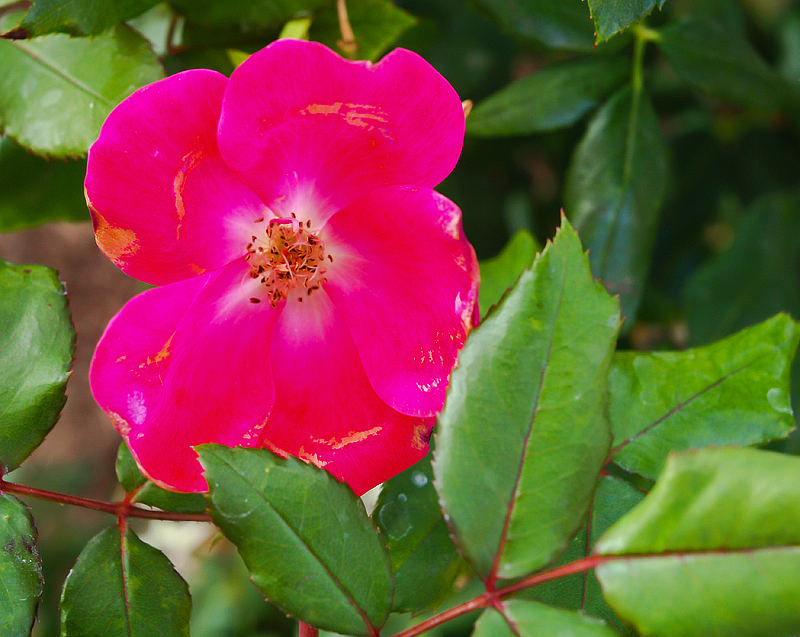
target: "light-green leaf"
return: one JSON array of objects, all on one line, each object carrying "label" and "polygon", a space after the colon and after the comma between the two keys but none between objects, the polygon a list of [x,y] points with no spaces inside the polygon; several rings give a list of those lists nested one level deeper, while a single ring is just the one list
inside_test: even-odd
[{"label": "light-green leaf", "polygon": [[590,275],[587,257],[569,223],[564,219],[561,230],[497,308],[468,339],[453,373],[445,408],[441,415],[434,464],[437,491],[458,544],[478,574],[488,581],[521,577],[544,565],[562,551],[583,522],[610,440],[610,431],[605,411],[607,378],[619,325],[619,306]]},{"label": "light-green leaf", "polygon": [[707,18],[694,18],[669,24],[660,31],[660,37],[657,41],[665,58],[675,71],[686,80],[712,95],[736,104],[766,111],[775,111],[786,105],[789,96],[787,84],[758,54],[745,39]]},{"label": "light-green leaf", "polygon": [[[138,88],[164,77],[163,70],[145,39],[127,26],[121,25],[93,38],[74,38],[61,34],[44,36],[30,40],[0,40],[0,129],[24,147],[38,154],[57,157],[84,156],[98,135],[102,124],[114,106]],[[0,21],[0,29],[7,27],[14,17]]]},{"label": "light-green leaf", "polygon": [[593,274],[601,279],[611,293],[620,295],[622,311],[629,327],[635,317],[651,261],[651,256],[668,174],[667,148],[654,111],[645,92],[626,86],[616,93],[592,118],[584,137],[576,148],[568,171],[564,197],[566,212],[578,231],[584,245],[589,251]]},{"label": "light-green leaf", "polygon": [[180,577],[164,554],[139,539],[128,526],[112,526],[96,536],[87,544],[65,582],[61,602],[62,637],[106,637],[119,635],[129,637],[188,637],[191,600],[186,582]]},{"label": "light-green leaf", "polygon": [[382,626],[390,610],[393,586],[391,567],[387,551],[377,531],[367,516],[362,503],[349,488],[326,472],[292,457],[284,459],[265,449],[232,448],[218,445],[197,446],[209,486],[208,502],[213,519],[228,539],[236,545],[257,587],[274,603],[296,617],[314,626],[346,634],[369,635]]},{"label": "light-green leaf", "polygon": [[[416,18],[387,0],[348,0],[347,4],[348,18],[353,31],[358,48],[352,54],[347,53],[348,57],[374,61],[390,48],[404,32],[417,22]],[[341,54],[347,54],[337,45],[342,38],[336,8],[332,3],[317,12],[309,30],[309,38],[321,42]]]},{"label": "light-green leaf", "polygon": [[53,221],[89,221],[89,215],[83,192],[83,183],[86,171],[86,162],[82,160],[74,161],[48,161],[30,154],[3,135],[0,140],[0,232],[7,232],[31,227]]},{"label": "light-green leaf", "polygon": [[645,18],[657,6],[662,8],[665,0],[588,0],[589,9],[595,23],[597,43],[607,40],[628,27],[632,24]]},{"label": "light-green leaf", "polygon": [[539,637],[548,636],[571,637],[620,637],[601,620],[574,612],[551,607],[531,601],[512,599],[501,603],[502,612],[495,608],[490,608],[485,611],[476,623],[472,637]]},{"label": "light-green leaf", "polygon": [[629,72],[629,62],[622,57],[588,57],[568,62],[556,63],[510,84],[477,105],[467,119],[467,133],[487,137],[527,134],[552,130],[571,125],[600,104],[601,100],[621,84]]},{"label": "light-green leaf", "polygon": [[97,0],[33,0],[31,7],[16,30],[18,36],[29,38],[57,32],[77,36],[98,34],[115,25],[140,15],[156,4],[159,0],[117,0],[105,2],[97,2]]},{"label": "light-green leaf", "polygon": [[0,260],[0,372],[0,466],[4,472],[12,471],[38,446],[54,425],[66,400],[65,391],[75,347],[75,333],[71,323],[64,287],[59,281],[56,272],[43,266],[33,265],[13,265]]},{"label": "light-green leaf", "polygon": [[800,632],[800,578],[796,577],[800,567],[800,458],[752,449],[709,449],[671,455],[656,486],[640,505],[609,529],[596,546],[598,554],[622,556],[599,565],[596,570],[607,600],[621,617],[632,624],[640,634],[667,637],[710,635],[717,637],[786,637]]},{"label": "light-green leaf", "polygon": [[463,564],[450,535],[438,503],[438,498],[434,486],[430,455],[387,482],[383,486],[372,517],[386,539],[395,579],[393,611],[419,613],[437,606],[451,591],[451,587]]},{"label": "light-green leaf", "polygon": [[657,477],[669,452],[699,447],[729,445],[754,445],[787,436],[794,427],[790,398],[790,368],[800,337],[800,326],[787,315],[778,316],[711,345],[679,352],[640,353],[627,351],[616,353],[609,381],[609,410],[614,438],[613,461],[628,470],[652,479]]},{"label": "light-green leaf", "polygon": [[522,272],[531,266],[537,253],[540,249],[538,243],[532,235],[525,230],[520,230],[511,239],[499,254],[492,258],[479,262],[480,272],[479,307],[483,318],[488,312],[516,282]]},{"label": "light-green leaf", "polygon": [[40,557],[37,548],[38,535],[29,509],[12,495],[0,493],[0,633],[5,637],[24,637],[29,635],[33,626],[42,591],[43,581]]}]

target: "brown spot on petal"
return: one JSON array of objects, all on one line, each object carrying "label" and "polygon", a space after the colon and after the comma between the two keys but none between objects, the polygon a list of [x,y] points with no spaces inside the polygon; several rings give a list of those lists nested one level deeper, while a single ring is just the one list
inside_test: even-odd
[{"label": "brown spot on petal", "polygon": [[431,428],[428,423],[423,422],[414,426],[411,443],[414,448],[420,450],[424,450],[428,444],[431,434]]},{"label": "brown spot on petal", "polygon": [[328,446],[335,450],[341,449],[346,446],[363,440],[379,433],[384,428],[381,426],[377,426],[369,430],[351,432],[346,436],[339,440],[335,439],[335,438],[327,440],[323,439],[313,439],[314,442]]},{"label": "brown spot on petal", "polygon": [[96,241],[101,250],[118,266],[124,266],[126,262],[126,257],[135,254],[140,248],[136,234],[133,230],[120,228],[110,225],[102,215],[92,209],[94,220],[94,226]]},{"label": "brown spot on petal", "polygon": [[314,115],[321,114],[325,115],[332,114],[337,114],[343,105],[343,102],[337,102],[329,105],[321,104],[310,104],[299,113],[303,115],[309,114]]},{"label": "brown spot on petal", "polygon": [[329,463],[322,460],[314,453],[306,452],[302,445],[297,452],[297,457],[307,463],[312,463],[318,467],[322,468]]},{"label": "brown spot on petal", "polygon": [[131,428],[130,424],[121,416],[117,413],[112,411],[107,413],[115,428],[123,437],[127,438],[130,432]]}]

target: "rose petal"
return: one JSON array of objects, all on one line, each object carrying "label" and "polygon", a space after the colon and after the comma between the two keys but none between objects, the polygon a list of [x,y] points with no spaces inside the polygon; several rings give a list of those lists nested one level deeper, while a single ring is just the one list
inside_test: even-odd
[{"label": "rose petal", "polygon": [[259,446],[265,446],[282,455],[292,454],[323,467],[352,488],[359,495],[410,466],[424,456],[428,448],[427,441],[435,420],[407,417],[390,408],[377,396],[368,381],[347,327],[323,291],[318,291],[304,299],[302,304],[290,300],[274,325],[271,355],[275,385],[275,404],[273,412],[261,435]]},{"label": "rose petal", "polygon": [[92,212],[98,245],[115,264],[128,274],[152,284],[163,284],[191,277],[223,265],[243,255],[249,236],[248,226],[264,213],[265,207],[259,198],[239,181],[222,160],[216,142],[216,131],[222,97],[228,80],[218,72],[194,70],[172,76],[140,89],[114,109],[103,126],[99,138],[90,149],[85,186],[87,201]]},{"label": "rose petal", "polygon": [[372,387],[387,404],[402,413],[412,416],[430,416],[442,409],[450,372],[474,320],[479,279],[478,267],[474,251],[463,235],[460,210],[453,202],[428,188],[390,187],[374,191],[330,218],[320,235],[334,260],[328,267],[325,289],[348,326]]},{"label": "rose petal", "polygon": [[283,39],[250,56],[233,74],[224,98],[219,128],[219,147],[228,164],[280,217],[295,212],[300,219],[311,219],[319,226],[327,217],[373,189],[389,185],[409,184],[433,187],[451,172],[461,152],[464,134],[464,116],[458,96],[445,79],[417,54],[398,48],[376,64],[346,61],[319,43]]},{"label": "rose petal", "polygon": [[268,302],[253,304],[248,298],[257,293],[259,284],[250,279],[248,266],[240,260],[210,274],[150,290],[130,301],[111,322],[95,353],[90,378],[95,399],[111,417],[120,433],[124,436],[144,473],[160,486],[185,491],[203,491],[207,488],[193,445],[212,442],[229,445],[256,446],[259,433],[272,409],[274,393],[269,353],[272,327],[280,309],[273,309]]}]

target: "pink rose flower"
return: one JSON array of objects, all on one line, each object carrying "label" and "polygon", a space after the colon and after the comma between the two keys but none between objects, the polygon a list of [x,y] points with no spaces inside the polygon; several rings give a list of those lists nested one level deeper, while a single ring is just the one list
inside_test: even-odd
[{"label": "pink rose flower", "polygon": [[125,273],[156,286],[131,300],[110,323],[95,352],[90,375],[93,394],[127,442],[142,471],[157,485],[186,492],[208,489],[193,445],[208,443],[266,448],[318,464],[361,494],[423,458],[456,356],[475,320],[479,276],[474,251],[463,235],[459,208],[433,190],[455,167],[464,139],[464,118],[459,98],[449,83],[418,55],[398,48],[376,64],[346,61],[320,44],[282,39],[251,56],[229,78],[209,70],[189,70],[140,89],[112,111],[90,151],[85,189],[99,247]]}]

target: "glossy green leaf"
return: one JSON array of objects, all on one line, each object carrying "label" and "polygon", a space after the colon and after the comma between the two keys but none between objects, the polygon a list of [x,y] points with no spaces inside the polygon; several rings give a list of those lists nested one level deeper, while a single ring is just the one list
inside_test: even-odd
[{"label": "glossy green leaf", "polygon": [[384,484],[372,517],[386,539],[395,579],[395,590],[392,610],[396,612],[408,612],[419,613],[437,606],[450,593],[452,585],[461,568],[463,563],[452,541],[438,502],[438,498],[434,486],[430,455]]},{"label": "glossy green leaf", "polygon": [[271,0],[267,3],[263,0],[238,0],[234,2],[227,0],[171,0],[170,4],[181,14],[191,21],[212,26],[246,25],[251,28],[258,26],[279,26],[291,19],[300,12],[314,10],[330,4],[329,0]]},{"label": "glossy green leaf", "polygon": [[0,464],[6,473],[16,468],[41,442],[54,425],[66,400],[65,389],[70,372],[75,344],[75,333],[72,326],[64,288],[55,271],[40,265],[13,265],[0,260],[0,377]]},{"label": "glossy green leaf", "polygon": [[671,455],[656,486],[641,504],[607,531],[595,547],[599,554],[624,556],[599,565],[596,570],[607,600],[620,616],[633,625],[640,634],[668,637],[711,635],[719,637],[786,637],[800,632],[800,577],[800,458],[763,451],[727,448],[702,450]]},{"label": "glossy green leaf", "polygon": [[98,34],[113,26],[142,14],[156,4],[160,0],[119,0],[100,2],[93,0],[33,0],[31,7],[15,32],[27,38],[58,32],[77,36]]},{"label": "glossy green leaf", "polygon": [[594,44],[593,25],[587,8],[583,0],[477,0],[479,4],[489,11],[501,25],[517,36],[551,48],[581,51],[592,51]]},{"label": "glossy green leaf", "polygon": [[[74,38],[61,34],[26,40],[0,40],[0,126],[5,134],[26,148],[42,155],[60,157],[85,155],[97,136],[101,126],[113,107],[138,88],[163,77],[163,71],[145,39],[127,26],[121,25],[93,38]],[[0,30],[13,22],[13,13],[0,20]]]},{"label": "glossy green leaf", "polygon": [[790,404],[790,369],[800,337],[800,326],[787,315],[778,316],[711,345],[679,352],[640,353],[627,351],[616,353],[609,381],[609,410],[614,438],[613,461],[628,470],[652,479],[658,476],[669,451],[734,444],[738,446],[759,444],[787,436],[795,425]]},{"label": "glossy green leaf", "polygon": [[510,240],[501,252],[496,257],[479,262],[481,280],[479,292],[479,305],[481,316],[485,317],[491,307],[497,304],[505,293],[512,287],[523,271],[531,266],[537,253],[540,249],[538,243],[530,233],[524,230],[519,230]]},{"label": "glossy green leaf", "polygon": [[87,544],[65,582],[61,602],[62,637],[107,637],[111,636],[142,637],[188,637],[191,600],[186,582],[180,577],[164,554],[142,541],[125,525],[124,529],[114,526],[102,531]]},{"label": "glossy green leaf", "polygon": [[445,408],[440,417],[434,466],[439,497],[461,550],[479,575],[487,580],[517,578],[540,568],[561,552],[581,525],[609,447],[610,431],[605,413],[607,378],[619,325],[619,306],[590,275],[588,260],[573,229],[565,219],[561,230],[497,308],[468,339],[453,373]]},{"label": "glossy green leaf", "polygon": [[41,598],[43,582],[41,562],[37,547],[38,534],[29,509],[12,495],[0,493],[0,584],[0,633],[5,637],[21,637],[29,635],[35,621],[37,608]]},{"label": "glossy green leaf", "polygon": [[148,480],[140,471],[127,445],[123,441],[119,447],[116,462],[116,471],[118,479],[127,493],[137,491],[131,501],[169,511],[194,514],[206,512],[206,504],[204,496],[198,493],[181,493],[169,491],[161,488]]},{"label": "glossy green leaf", "polygon": [[593,275],[601,279],[611,293],[620,295],[623,316],[630,326],[635,316],[649,269],[662,200],[665,192],[668,173],[667,148],[654,111],[646,94],[626,86],[615,94],[591,120],[584,137],[576,148],[568,171],[564,197],[566,211],[578,231],[584,246],[589,249]]},{"label": "glossy green leaf", "polygon": [[[573,539],[569,548],[553,566],[553,568],[588,557],[591,553],[595,543],[609,527],[627,513],[644,498],[644,494],[626,481],[612,475],[603,475],[594,497],[587,524]],[[602,618],[622,632],[626,632],[626,628],[605,601],[598,581],[593,569],[555,579],[522,591],[519,596],[524,598],[537,600],[553,606],[574,610],[580,610],[594,617]]]},{"label": "glossy green leaf", "polygon": [[389,557],[382,540],[366,514],[362,503],[349,488],[326,472],[292,457],[284,459],[265,449],[232,448],[218,445],[197,446],[209,486],[208,502],[213,519],[228,539],[236,545],[256,585],[267,598],[287,612],[312,625],[346,634],[369,635],[382,626],[390,610],[393,586]]},{"label": "glossy green leaf", "polygon": [[618,633],[609,628],[602,620],[565,610],[554,608],[531,601],[512,599],[501,603],[502,612],[495,608],[488,608],[477,621],[471,637],[539,637],[548,636],[571,637],[618,637]]},{"label": "glossy green leaf", "polygon": [[467,119],[467,133],[487,137],[527,134],[551,130],[571,125],[600,104],[600,100],[621,84],[630,72],[629,63],[624,57],[588,57],[568,62],[556,63],[510,84],[477,105]]},{"label": "glossy green leaf", "polygon": [[784,81],[758,54],[746,40],[710,19],[695,18],[672,23],[660,31],[658,43],[665,58],[677,73],[686,80],[712,95],[735,104],[768,111],[778,110],[787,103],[788,87]]},{"label": "glossy green leaf", "polygon": [[686,302],[691,343],[701,344],[711,342],[781,311],[800,317],[800,272],[796,266],[800,257],[800,193],[771,193],[755,201],[736,229],[735,239],[728,250],[711,260],[691,277],[686,287]]},{"label": "glossy green leaf", "polygon": [[0,233],[36,226],[50,221],[88,221],[89,215],[83,192],[83,182],[86,170],[86,162],[82,160],[74,161],[49,161],[33,156],[4,136],[0,140]]},{"label": "glossy green leaf", "polygon": [[[358,47],[354,53],[347,55],[356,59],[375,60],[390,48],[405,31],[418,22],[414,17],[388,0],[348,0],[347,5],[348,16]],[[331,3],[328,7],[322,8],[316,14],[309,30],[309,38],[321,42],[341,54],[345,53],[337,44],[342,38],[335,5]]]},{"label": "glossy green leaf", "polygon": [[663,7],[665,0],[588,0],[588,5],[595,23],[597,42],[602,42],[606,40],[649,15],[656,6]]}]

